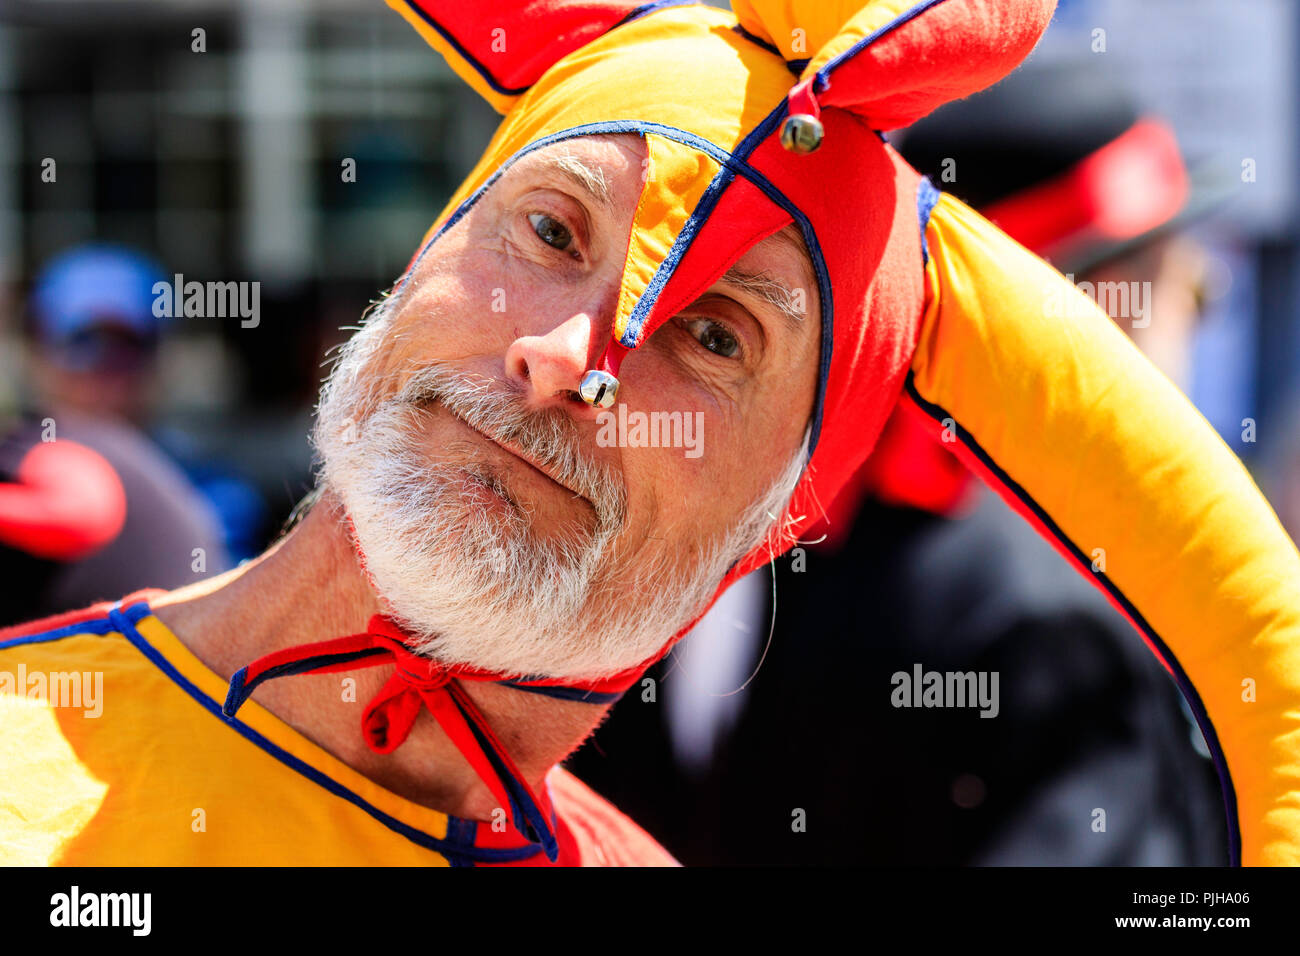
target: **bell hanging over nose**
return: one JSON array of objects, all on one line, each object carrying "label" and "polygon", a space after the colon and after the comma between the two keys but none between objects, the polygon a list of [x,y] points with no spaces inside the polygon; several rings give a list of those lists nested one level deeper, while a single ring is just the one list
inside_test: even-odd
[{"label": "bell hanging over nose", "polygon": [[785,149],[798,154],[808,154],[819,148],[824,136],[824,127],[818,118],[809,114],[796,114],[786,118],[781,128],[780,136],[781,144]]},{"label": "bell hanging over nose", "polygon": [[607,408],[613,405],[616,399],[619,386],[618,378],[607,372],[593,369],[586,372],[580,385],[579,392],[584,401],[593,406]]}]

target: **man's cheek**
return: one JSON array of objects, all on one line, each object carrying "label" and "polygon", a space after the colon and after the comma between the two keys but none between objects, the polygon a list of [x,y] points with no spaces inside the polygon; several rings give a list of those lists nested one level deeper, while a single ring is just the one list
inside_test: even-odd
[{"label": "man's cheek", "polygon": [[[494,314],[490,308],[493,293],[471,288],[460,287],[449,289],[436,300],[425,303],[427,311],[404,328],[395,330],[403,341],[397,346],[402,360],[417,367],[422,362],[437,360],[453,362],[504,349],[506,328],[499,314]],[[480,307],[480,300],[488,303],[488,308]]]},{"label": "man's cheek", "polygon": [[727,483],[704,458],[687,459],[681,448],[656,448],[655,485],[660,506],[661,532],[679,543],[693,543],[703,540],[714,533],[717,514],[718,489],[727,487]]}]

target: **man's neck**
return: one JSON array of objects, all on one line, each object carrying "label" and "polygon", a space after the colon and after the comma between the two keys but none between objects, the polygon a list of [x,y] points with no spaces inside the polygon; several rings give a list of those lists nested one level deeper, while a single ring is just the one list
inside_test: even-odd
[{"label": "man's neck", "polygon": [[[227,680],[241,667],[272,651],[364,631],[369,618],[382,608],[361,569],[334,501],[327,496],[285,537],[261,556],[223,575],[167,594],[152,603],[157,617],[209,668]],[[294,676],[265,682],[252,697],[300,733],[380,785],[412,801],[467,819],[491,820],[498,802],[432,717],[422,711],[406,741],[390,755],[371,752],[361,735],[361,713],[391,674],[391,667],[375,667],[339,673]],[[547,771],[570,751],[598,722],[602,708],[516,691],[497,684],[467,682],[463,685],[536,793]]]}]

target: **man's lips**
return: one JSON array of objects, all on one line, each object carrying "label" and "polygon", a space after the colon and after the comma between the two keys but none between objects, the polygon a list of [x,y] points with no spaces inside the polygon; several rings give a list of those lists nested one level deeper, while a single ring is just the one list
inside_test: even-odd
[{"label": "man's lips", "polygon": [[570,494],[585,501],[589,500],[578,491],[561,481],[549,470],[527,454],[516,444],[496,438],[476,427],[444,403],[437,402],[445,409],[460,423],[486,440],[517,459],[536,473]]}]

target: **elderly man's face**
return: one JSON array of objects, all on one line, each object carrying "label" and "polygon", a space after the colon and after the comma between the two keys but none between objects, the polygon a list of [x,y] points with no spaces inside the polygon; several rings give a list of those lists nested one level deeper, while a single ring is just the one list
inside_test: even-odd
[{"label": "elderly man's face", "polygon": [[[401,444],[402,471],[372,471],[363,494],[380,500],[361,502],[358,488],[340,488],[380,591],[448,657],[464,656],[481,666],[566,674],[630,666],[654,651],[699,608],[737,554],[716,552],[753,546],[753,527],[736,527],[752,504],[770,511],[785,501],[812,407],[819,342],[818,306],[811,267],[798,236],[789,229],[753,247],[722,279],[623,361],[618,398],[632,427],[621,433],[576,393],[579,383],[609,340],[633,215],[642,187],[644,143],[638,136],[581,137],[532,152],[516,162],[423,256],[400,295],[351,344],[348,402],[327,393],[317,434],[330,485],[349,485],[351,472],[374,468],[363,459],[391,457]],[[446,589],[413,614],[410,596],[391,594],[374,561],[380,538],[401,539],[408,566],[426,549],[469,565],[454,586],[463,591],[475,578],[477,599],[496,613],[448,613],[453,597]],[[634,432],[638,422],[681,421],[679,447],[646,447],[650,431]],[[438,524],[446,544],[410,540],[420,505],[444,514]],[[409,525],[383,529],[381,517],[399,496]],[[324,432],[353,424],[360,434],[340,445]],[[535,593],[552,587],[575,592],[562,600]],[[385,408],[402,416],[374,429]],[[500,655],[483,647],[500,635]]]}]

